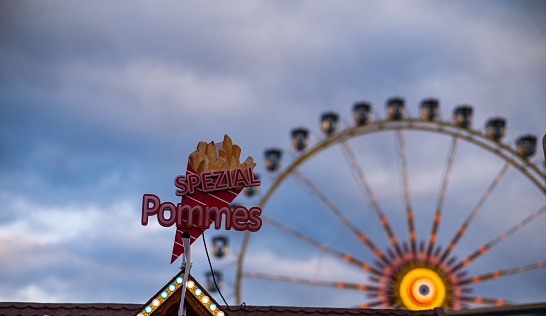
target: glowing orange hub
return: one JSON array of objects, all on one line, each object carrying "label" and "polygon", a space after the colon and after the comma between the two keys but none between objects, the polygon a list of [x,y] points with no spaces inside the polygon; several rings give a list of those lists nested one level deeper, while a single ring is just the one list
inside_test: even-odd
[{"label": "glowing orange hub", "polygon": [[406,273],[402,278],[399,289],[399,294],[403,304],[407,309],[414,310],[419,310],[430,309],[443,306],[446,296],[446,287],[441,277],[435,271],[425,268],[415,268]]}]

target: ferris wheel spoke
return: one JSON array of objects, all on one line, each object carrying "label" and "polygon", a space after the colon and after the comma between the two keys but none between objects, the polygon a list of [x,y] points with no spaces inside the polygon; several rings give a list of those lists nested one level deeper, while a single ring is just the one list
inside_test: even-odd
[{"label": "ferris wheel spoke", "polygon": [[541,269],[546,267],[546,261],[542,261],[535,263],[522,266],[514,268],[502,270],[497,270],[492,272],[474,276],[460,281],[457,283],[460,285],[480,283],[481,282],[506,276],[521,273],[532,270]]},{"label": "ferris wheel spoke", "polygon": [[[294,237],[318,249],[335,257],[353,265],[363,270],[377,275],[381,275],[381,272],[369,264],[365,262],[359,260],[350,255],[334,249],[325,244],[318,241],[269,217],[265,216],[262,216],[262,220],[266,223],[293,237]],[[379,258],[384,258],[384,256],[381,252],[382,257]]]},{"label": "ferris wheel spoke", "polygon": [[433,225],[431,232],[429,236],[429,240],[427,252],[427,260],[429,260],[430,256],[435,244],[437,238],[437,234],[438,228],[440,224],[441,219],[441,215],[446,194],[448,184],[451,177],[451,173],[452,167],[454,163],[457,146],[459,138],[458,136],[454,136],[451,145],[448,156],[447,163],[442,183],[442,185],[434,218]]},{"label": "ferris wheel spoke", "polygon": [[354,308],[367,309],[372,308],[385,305],[384,304],[384,302],[380,300],[376,300],[371,302],[362,304],[353,307],[356,307]]},{"label": "ferris wheel spoke", "polygon": [[504,305],[511,304],[503,299],[497,298],[491,298],[480,296],[461,296],[460,300],[464,302],[473,303],[479,305],[489,305],[502,306]]},{"label": "ferris wheel spoke", "polygon": [[[397,129],[398,150],[399,154],[402,168],[402,174],[404,193],[407,220],[409,232],[410,247],[413,254],[415,256],[417,250],[416,247],[416,236],[414,224],[414,217],[410,197],[410,191],[408,170],[407,163],[407,154],[404,137],[402,129]],[[398,256],[402,256],[402,254],[397,247]]]},{"label": "ferris wheel spoke", "polygon": [[501,234],[496,238],[482,246],[477,250],[473,253],[465,258],[456,265],[452,270],[454,272],[467,265],[474,260],[480,256],[484,254],[490,249],[504,240],[517,231],[521,229],[544,213],[546,212],[546,206],[544,206],[527,217],[520,222],[509,229],[505,232]]},{"label": "ferris wheel spoke", "polygon": [[343,147],[345,151],[348,155],[351,161],[351,165],[356,174],[370,201],[381,223],[384,230],[387,234],[389,238],[389,241],[393,247],[397,252],[399,256],[402,256],[402,252],[396,236],[393,231],[391,227],[387,218],[381,209],[377,200],[377,198],[373,192],[369,183],[357,158],[348,141],[343,141]]},{"label": "ferris wheel spoke", "polygon": [[339,281],[330,281],[315,279],[304,278],[285,276],[273,274],[268,274],[252,272],[243,274],[246,278],[257,279],[272,281],[284,282],[288,283],[305,285],[329,287],[339,289],[343,289],[354,290],[364,292],[369,292],[374,293],[378,291],[377,287],[361,283],[350,283]]},{"label": "ferris wheel spoke", "polygon": [[510,161],[507,161],[488,188],[474,208],[471,213],[457,231],[456,235],[455,235],[446,248],[440,258],[440,262],[443,262],[454,248],[457,243],[460,239],[466,232],[468,227],[490,195],[502,178],[511,165],[512,165]]},{"label": "ferris wheel spoke", "polygon": [[339,209],[335,206],[331,200],[327,198],[325,194],[318,189],[300,170],[293,171],[298,178],[298,179],[302,181],[313,194],[318,197],[323,204],[361,241],[378,257],[386,263],[390,262],[389,261],[377,246],[370,239],[367,235],[356,227]]}]

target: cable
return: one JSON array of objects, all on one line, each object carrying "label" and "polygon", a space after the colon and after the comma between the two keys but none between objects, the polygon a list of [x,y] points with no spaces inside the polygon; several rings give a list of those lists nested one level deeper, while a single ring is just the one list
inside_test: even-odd
[{"label": "cable", "polygon": [[209,255],[208,250],[206,243],[206,240],[204,231],[203,230],[202,237],[204,246],[206,254],[210,269],[213,281],[214,284],[223,301],[225,305],[229,311],[236,311],[240,309],[244,306],[246,306],[246,302],[241,303],[237,308],[233,309],[232,309],[226,301],[220,290],[219,286],[218,286],[215,278],[213,269]]}]

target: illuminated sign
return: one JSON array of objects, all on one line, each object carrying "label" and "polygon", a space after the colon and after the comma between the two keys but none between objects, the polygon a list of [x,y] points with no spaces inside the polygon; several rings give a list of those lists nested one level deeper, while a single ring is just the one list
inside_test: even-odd
[{"label": "illuminated sign", "polygon": [[[170,202],[161,202],[157,196],[152,194],[144,194],[143,199],[141,224],[147,225],[149,216],[156,215],[160,226],[169,227],[176,223],[177,227],[194,227],[208,230],[214,220],[214,229],[220,229],[224,221],[226,230],[233,228],[238,231],[247,230],[254,232],[261,228],[262,222],[260,216],[262,210],[258,207],[252,207],[248,209],[243,206],[237,206],[232,209],[228,206],[217,206],[217,202],[210,205],[204,203],[191,206],[181,201],[177,204]],[[255,186],[260,185],[260,181],[254,178],[252,168],[248,167],[246,176],[242,168],[237,168],[233,174],[228,170],[205,172],[200,175],[191,172],[187,176],[181,175],[175,178],[176,195],[183,196],[187,194],[191,196],[197,191],[205,193],[230,190],[245,186]],[[222,198],[218,195],[212,195],[218,199]],[[236,194],[232,191],[227,193]]]},{"label": "illuminated sign", "polygon": [[247,230],[253,232],[257,231],[262,227],[261,210],[258,206],[247,208],[243,206],[230,207],[230,203],[234,200],[244,187],[259,186],[261,182],[254,176],[253,169],[256,165],[250,156],[242,163],[240,163],[240,147],[232,143],[231,139],[226,134],[222,143],[218,144],[219,149],[214,142],[209,143],[199,142],[197,148],[189,157],[185,174],[176,176],[174,180],[175,194],[182,197],[180,203],[163,202],[155,194],[144,194],[142,202],[141,225],[148,225],[149,217],[155,215],[159,224],[164,227],[177,226],[173,248],[171,263],[175,261],[184,251],[182,243],[181,234],[186,231],[191,234],[190,243],[201,235],[204,230],[212,226],[216,229],[233,229],[239,231]]}]

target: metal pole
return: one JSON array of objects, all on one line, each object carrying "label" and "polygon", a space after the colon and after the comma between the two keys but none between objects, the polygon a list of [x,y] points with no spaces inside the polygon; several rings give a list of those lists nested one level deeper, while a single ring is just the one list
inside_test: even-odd
[{"label": "metal pole", "polygon": [[190,233],[186,231],[182,234],[182,238],[184,249],[183,259],[180,268],[184,270],[184,276],[182,288],[181,295],[179,310],[179,316],[184,316],[185,314],[184,309],[185,295],[187,283],[188,281],[189,273],[191,266],[190,255],[191,257],[190,240]]}]

